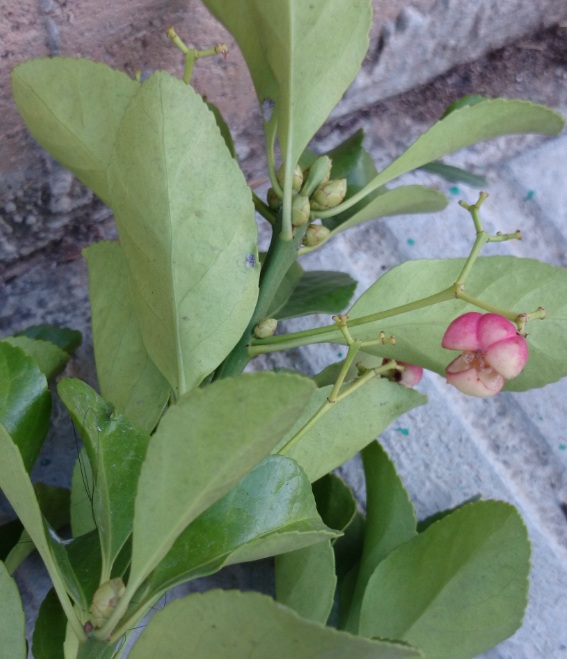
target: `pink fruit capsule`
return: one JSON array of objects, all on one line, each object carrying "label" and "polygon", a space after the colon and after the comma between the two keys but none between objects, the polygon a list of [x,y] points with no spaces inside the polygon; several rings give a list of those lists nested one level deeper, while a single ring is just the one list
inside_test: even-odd
[{"label": "pink fruit capsule", "polygon": [[491,313],[483,314],[476,312],[469,312],[455,319],[448,327],[442,340],[442,347],[453,350],[463,350],[462,354],[450,363],[446,368],[447,381],[465,394],[480,397],[494,395],[502,389],[506,381],[519,375],[528,360],[528,348],[525,338],[518,334],[514,323],[499,315]]}]

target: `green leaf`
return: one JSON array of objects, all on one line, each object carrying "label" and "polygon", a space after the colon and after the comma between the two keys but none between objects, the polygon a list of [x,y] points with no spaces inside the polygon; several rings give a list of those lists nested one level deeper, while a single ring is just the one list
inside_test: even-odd
[{"label": "green leaf", "polygon": [[[36,482],[33,487],[41,512],[52,528],[58,530],[68,525],[70,517],[70,494],[67,489]],[[33,542],[25,529],[21,533],[11,550],[5,561],[8,572],[12,575],[17,568],[35,549]]]},{"label": "green leaf", "polygon": [[228,493],[204,512],[187,527],[152,574],[149,581],[150,595],[154,596],[190,579],[209,574],[226,565],[263,558],[284,551],[322,541],[332,537],[334,532],[323,524],[316,510],[309,482],[302,470],[291,460],[278,456],[269,456]]},{"label": "green leaf", "polygon": [[304,270],[298,262],[294,261],[282,280],[278,289],[273,299],[270,307],[265,317],[272,318],[276,317],[279,311],[285,306],[298,284],[304,274]]},{"label": "green leaf", "polygon": [[231,156],[236,159],[236,152],[233,140],[229,128],[224,119],[218,107],[212,103],[206,100],[205,103],[214,116],[215,120]]},{"label": "green leaf", "polygon": [[269,657],[273,659],[309,659],[313,657],[360,659],[399,659],[422,656],[418,650],[404,645],[355,637],[301,618],[292,611],[274,602],[271,598],[257,593],[214,590],[203,594],[192,595],[176,600],[154,615],[129,654],[130,659],[142,659],[165,656],[175,659],[223,659],[228,656],[237,657]]},{"label": "green leaf", "polygon": [[380,562],[392,551],[399,546],[417,536],[415,511],[393,463],[378,442],[372,442],[362,451],[367,494],[367,514],[363,550],[358,569],[356,583],[345,628],[353,633],[358,633],[359,618],[363,597],[369,580]]},{"label": "green leaf", "polygon": [[242,173],[228,152],[212,114],[198,95],[180,80],[159,71],[148,78],[133,98],[123,118],[109,172],[117,225],[130,276],[132,300],[148,354],[167,380],[177,396],[198,385],[226,356],[238,341],[249,323],[258,295],[259,265],[250,266],[249,255],[257,255],[257,230],[251,194]]},{"label": "green leaf", "polygon": [[20,348],[28,355],[34,359],[40,370],[45,376],[47,380],[50,380],[63,371],[69,359],[69,355],[64,351],[52,343],[47,341],[32,339],[25,336],[4,337],[1,342]]},{"label": "green leaf", "polygon": [[15,582],[10,576],[3,563],[0,560],[0,637],[2,641],[0,647],[0,659],[26,659],[27,653],[25,631],[25,619],[18,588]]},{"label": "green leaf", "polygon": [[377,567],[368,584],[361,611],[360,631],[362,635],[402,639],[420,646],[426,655],[440,659],[463,659],[475,657],[511,635],[520,625],[527,599],[530,547],[525,527],[515,508],[504,502],[488,501],[466,505],[431,526],[422,534],[395,550]]},{"label": "green leaf", "polygon": [[29,473],[38,455],[47,432],[51,407],[51,398],[45,377],[41,372],[36,362],[20,348],[12,346],[5,342],[0,342],[0,420],[21,452],[24,463]]},{"label": "green leaf", "polygon": [[304,271],[295,288],[285,304],[272,316],[279,320],[300,316],[320,313],[325,314],[331,314],[338,313],[346,308],[358,283],[347,273],[328,271]]},{"label": "green leaf", "polygon": [[65,379],[58,384],[58,393],[69,411],[86,449],[95,479],[92,504],[93,516],[99,531],[103,558],[103,582],[109,578],[111,566],[132,531],[135,498],[141,469],[150,439],[149,435],[137,427],[128,419],[115,411],[113,407],[84,382],[76,379]]},{"label": "green leaf", "polygon": [[89,187],[106,203],[112,207],[113,203],[108,189],[107,172],[115,140],[123,114],[131,98],[140,85],[123,73],[112,69],[105,65],[87,60],[55,57],[29,60],[15,67],[11,75],[14,100],[28,128],[38,143]]},{"label": "green leaf", "polygon": [[[556,349],[563,343],[567,325],[567,270],[535,260],[507,256],[479,257],[466,283],[466,293],[497,307],[520,313],[535,311],[540,305],[546,309],[546,319],[529,322],[527,327],[530,356],[526,367],[520,375],[506,384],[505,390],[521,391],[546,385],[567,375],[567,352]],[[458,353],[441,348],[441,340],[448,325],[456,317],[467,312],[479,309],[456,299],[430,307],[358,326],[349,326],[352,335],[362,340],[374,338],[380,330],[396,336],[397,345],[365,348],[368,352],[418,365],[441,374]],[[409,261],[391,270],[362,295],[349,312],[351,322],[358,318],[390,309],[417,300],[445,289],[455,281],[464,265],[464,259],[445,260],[419,260]],[[326,338],[341,343],[345,341],[334,329]]]},{"label": "green leaf", "polygon": [[275,562],[276,600],[294,610],[303,618],[325,624],[333,606],[336,582],[334,553],[330,540],[277,556]]},{"label": "green leaf", "polygon": [[26,336],[30,338],[45,341],[52,343],[69,354],[73,353],[81,344],[82,340],[82,336],[79,331],[45,324],[31,326],[20,332],[15,334],[15,336]]},{"label": "green leaf", "polygon": [[116,641],[117,642],[109,643],[105,641],[100,641],[93,638],[89,638],[86,642],[80,644],[76,655],[76,659],[114,659],[117,655],[117,651],[123,642],[122,638]]},{"label": "green leaf", "polygon": [[40,607],[34,630],[32,644],[33,655],[34,659],[64,659],[63,645],[65,640],[67,620],[56,593],[54,589],[51,589],[46,596]]},{"label": "green leaf", "polygon": [[337,474],[329,473],[324,476],[312,484],[313,492],[319,514],[327,526],[342,531],[352,522],[357,510],[357,502],[351,490]]},{"label": "green leaf", "polygon": [[[307,474],[312,482],[344,463],[376,437],[397,417],[415,407],[426,402],[426,398],[418,392],[380,378],[374,378],[332,407],[330,411],[305,433],[299,441],[289,449],[278,448],[278,452],[295,460]],[[332,385],[317,390],[310,399],[309,404],[278,446],[282,447],[296,435],[326,401],[331,391]],[[372,414],[368,414],[368,409],[372,409]]]},{"label": "green leaf", "polygon": [[476,143],[503,135],[533,133],[548,135],[558,134],[566,124],[560,114],[545,106],[534,104],[528,101],[503,99],[499,98],[466,105],[448,113],[422,135],[400,156],[381,172],[370,184],[370,189],[374,190],[397,178],[403,174],[418,168],[447,154]]},{"label": "green leaf", "polygon": [[382,217],[407,214],[428,213],[443,210],[447,205],[447,199],[445,195],[433,189],[417,185],[410,185],[387,190],[378,195],[354,214],[334,228],[328,238],[362,223]]},{"label": "green leaf", "polygon": [[228,492],[257,464],[271,451],[306,405],[315,386],[309,379],[290,374],[254,373],[219,380],[182,397],[176,405],[170,407],[162,419],[153,437],[141,472],[135,509],[132,566],[128,590],[136,589],[144,577],[156,567],[188,524]]},{"label": "green leaf", "polygon": [[58,564],[58,558],[54,560],[54,556],[60,547],[64,549],[61,542],[53,530],[48,527],[44,520],[33,488],[18,448],[3,425],[0,424],[0,486],[25,528],[44,562],[60,600],[67,608],[67,616],[75,618],[67,594],[62,572],[66,566]]},{"label": "green leaf", "polygon": [[155,428],[169,398],[171,391],[168,383],[152,361],[144,345],[140,328],[133,306],[128,276],[128,268],[119,243],[101,242],[83,250],[89,272],[89,293],[91,309],[93,339],[98,380],[102,396],[116,407],[119,412],[134,420],[139,427],[149,432]]},{"label": "green leaf", "polygon": [[275,103],[272,120],[277,123],[278,136],[285,165],[285,194],[291,201],[291,179],[293,169],[307,145],[356,76],[368,47],[368,36],[372,21],[371,6],[369,0],[352,0],[346,5],[343,0],[312,0],[308,3],[301,0],[243,0],[237,4],[216,0],[203,0],[205,4],[218,19],[234,36],[243,54],[251,74],[260,105],[270,101]]},{"label": "green leaf", "polygon": [[487,179],[458,167],[446,164],[440,161],[434,161],[422,166],[420,169],[439,176],[450,182],[460,182],[472,187],[485,188],[489,186]]}]

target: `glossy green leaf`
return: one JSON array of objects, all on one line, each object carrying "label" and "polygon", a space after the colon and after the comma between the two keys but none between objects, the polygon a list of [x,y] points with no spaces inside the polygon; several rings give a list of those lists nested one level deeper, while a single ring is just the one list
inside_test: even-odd
[{"label": "glossy green leaf", "polygon": [[65,551],[67,555],[68,563],[68,569],[72,570],[74,583],[78,585],[82,603],[83,603],[83,610],[88,610],[92,602],[93,595],[100,585],[102,564],[102,560],[99,537],[97,531],[92,531],[87,534],[74,539],[65,545]]},{"label": "glossy green leaf", "polygon": [[392,461],[378,442],[372,442],[362,451],[367,495],[366,500],[366,508],[367,512],[363,550],[357,573],[356,583],[345,628],[353,633],[358,633],[359,618],[363,597],[369,580],[380,562],[395,548],[417,536],[415,511]]},{"label": "glossy green leaf", "polygon": [[370,2],[366,0],[352,0],[346,6],[343,0],[313,0],[306,2],[299,0],[243,0],[237,4],[216,0],[204,0],[204,3],[234,36],[246,60],[261,105],[274,102],[273,119],[277,124],[277,132],[286,169],[284,193],[291,199],[291,174],[303,151],[356,76],[368,47],[368,36],[372,19]]},{"label": "glossy green leaf", "polygon": [[74,424],[84,444],[95,478],[92,504],[93,516],[99,531],[102,551],[104,580],[109,578],[111,566],[132,531],[134,504],[140,473],[150,438],[148,434],[137,427],[128,419],[115,411],[112,405],[107,402],[85,383],[76,379],[65,379],[58,384],[58,393],[71,415]]},{"label": "glossy green leaf", "polygon": [[271,451],[306,405],[315,387],[310,379],[294,375],[265,373],[243,375],[219,380],[182,397],[177,404],[168,409],[151,441],[141,473],[135,511],[132,568],[128,587],[131,591],[157,566],[189,523],[231,490],[241,479]]},{"label": "glossy green leaf", "polygon": [[187,527],[151,575],[149,585],[151,594],[160,593],[184,581],[209,574],[226,565],[263,558],[284,551],[320,542],[333,537],[334,532],[323,524],[316,510],[309,481],[299,467],[291,460],[278,456],[269,456],[228,493],[204,512]]},{"label": "glossy green leaf", "polygon": [[159,71],[148,78],[133,98],[123,118],[109,172],[117,225],[130,276],[132,300],[148,355],[167,379],[177,396],[198,385],[226,356],[240,338],[250,320],[258,294],[259,265],[250,266],[250,255],[257,256],[257,230],[251,194],[242,173],[228,152],[212,114],[198,95],[180,80]]},{"label": "glossy green leaf", "polygon": [[[282,454],[295,460],[307,474],[312,482],[344,463],[380,434],[392,421],[402,414],[425,402],[425,396],[415,391],[380,378],[374,378],[338,403],[310,429],[306,432],[298,442],[289,449],[279,448]],[[325,402],[331,391],[332,385],[317,390],[310,399],[309,404],[282,441],[280,447],[289,441],[311,418]],[[368,409],[372,409],[372,414],[368,414]]]},{"label": "glossy green leaf", "polygon": [[26,469],[30,471],[38,455],[47,432],[51,407],[51,398],[45,378],[34,359],[27,355],[21,348],[12,346],[5,342],[0,342],[0,420],[20,450]]},{"label": "glossy green leaf", "polygon": [[317,509],[323,520],[329,527],[342,531],[352,522],[357,510],[357,502],[351,490],[341,478],[332,472],[324,476],[312,484],[313,494],[315,498]]},{"label": "glossy green leaf", "polygon": [[431,188],[417,185],[410,185],[387,190],[378,195],[359,210],[332,230],[327,240],[336,234],[368,221],[382,217],[407,214],[429,213],[442,210],[446,207],[448,202],[445,195]]},{"label": "glossy green leaf", "polygon": [[336,582],[334,553],[330,539],[308,547],[277,556],[275,562],[276,600],[292,609],[305,619],[325,624],[333,606]]},{"label": "glossy green leaf", "polygon": [[527,599],[530,547],[525,527],[516,509],[504,502],[488,501],[466,505],[431,526],[422,534],[393,551],[376,569],[369,581],[363,602],[360,620],[360,631],[362,635],[402,639],[420,646],[426,655],[440,659],[464,659],[476,657],[512,634],[520,625]]},{"label": "glossy green leaf", "polygon": [[0,424],[0,487],[24,526],[40,555],[49,573],[60,600],[70,606],[61,570],[65,567],[60,567],[52,555],[62,543],[56,535],[48,526],[44,520],[33,488],[18,448],[3,425]]},{"label": "glossy green leaf", "polygon": [[473,105],[466,105],[447,114],[422,135],[400,156],[381,172],[370,184],[370,189],[377,189],[407,172],[411,171],[454,151],[476,143],[503,135],[533,133],[548,135],[558,134],[566,124],[560,114],[547,107],[522,100],[493,99],[483,101]]},{"label": "glossy green leaf", "polygon": [[14,336],[2,339],[1,341],[13,346],[21,348],[27,354],[35,360],[40,370],[48,380],[52,379],[63,371],[69,359],[69,355],[64,351],[52,343],[47,341],[32,339],[26,336]]},{"label": "glossy green leaf", "polygon": [[73,353],[81,344],[82,340],[82,336],[79,331],[46,324],[41,324],[28,327],[23,331],[16,334],[15,336],[24,336],[35,339],[52,343],[69,354]]},{"label": "glossy green leaf", "polygon": [[107,173],[114,144],[122,117],[131,98],[140,85],[125,74],[100,63],[96,63],[88,60],[56,57],[29,60],[18,65],[12,71],[12,85],[14,100],[28,128],[38,143],[89,187],[106,203],[113,206],[108,188]]},{"label": "glossy green leaf", "polygon": [[414,648],[389,642],[360,638],[305,620],[263,594],[214,590],[209,592],[177,599],[153,616],[129,655],[130,659],[166,656],[175,659],[224,659],[228,656],[237,657],[269,657],[273,659],[309,659],[314,657],[360,659],[400,659],[422,655]]},{"label": "glossy green leaf", "polygon": [[3,563],[0,561],[0,659],[26,659],[27,653],[25,631],[25,617],[17,585],[8,573]]},{"label": "glossy green leaf", "polygon": [[357,282],[347,273],[328,271],[304,271],[298,283],[287,301],[273,316],[279,320],[313,314],[334,314],[343,311],[348,305],[357,286]]},{"label": "glossy green leaf", "polygon": [[100,641],[90,637],[86,642],[80,644],[76,655],[76,659],[114,659],[117,655],[117,650],[123,644],[123,639],[110,643],[104,641]]},{"label": "glossy green leaf", "polygon": [[119,244],[114,242],[102,242],[91,246],[83,251],[89,270],[89,293],[91,309],[93,340],[98,381],[102,396],[116,407],[119,412],[134,420],[139,427],[149,432],[155,428],[169,398],[171,390],[167,381],[151,360],[143,342],[139,324],[133,307],[126,262]]},{"label": "glossy green leaf", "polygon": [[51,589],[44,599],[40,607],[34,630],[32,642],[33,659],[64,659],[63,645],[65,640],[67,620],[56,593],[54,589]]}]

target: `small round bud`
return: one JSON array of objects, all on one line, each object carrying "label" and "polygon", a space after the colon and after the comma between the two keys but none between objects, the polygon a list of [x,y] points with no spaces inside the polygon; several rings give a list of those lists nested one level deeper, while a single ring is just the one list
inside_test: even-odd
[{"label": "small round bud", "polygon": [[313,210],[327,210],[335,207],[342,202],[346,194],[347,188],[347,179],[336,179],[329,181],[325,184],[319,186],[315,191],[311,199],[312,207]]},{"label": "small round bud", "polygon": [[305,183],[302,190],[305,196],[310,197],[319,186],[323,185],[329,181],[332,165],[332,160],[327,156],[319,156],[305,172]]},{"label": "small round bud", "polygon": [[115,578],[103,583],[97,590],[94,595],[91,607],[89,611],[91,617],[90,621],[95,628],[101,628],[110,617],[118,602],[125,592],[125,585],[121,578]]},{"label": "small round bud", "polygon": [[330,234],[330,230],[326,227],[320,224],[310,224],[303,239],[303,245],[309,247],[313,247],[318,245],[322,243],[327,239]]},{"label": "small round bud", "polygon": [[[298,164],[296,165],[293,172],[292,179],[292,188],[293,192],[299,192],[302,186],[303,182],[303,172]],[[284,187],[285,169],[285,165],[282,164],[278,172],[277,177],[278,181],[282,187]]]},{"label": "small round bud", "polygon": [[310,203],[308,198],[301,195],[294,196],[292,203],[292,208],[291,212],[292,216],[292,225],[295,227],[302,226],[309,221],[310,213]]},{"label": "small round bud", "polygon": [[273,210],[278,210],[281,204],[281,200],[274,189],[270,187],[267,192],[266,198],[268,206]]},{"label": "small round bud", "polygon": [[255,327],[253,331],[254,336],[260,339],[267,338],[271,336],[275,333],[277,326],[277,320],[273,318],[266,318],[258,323]]}]

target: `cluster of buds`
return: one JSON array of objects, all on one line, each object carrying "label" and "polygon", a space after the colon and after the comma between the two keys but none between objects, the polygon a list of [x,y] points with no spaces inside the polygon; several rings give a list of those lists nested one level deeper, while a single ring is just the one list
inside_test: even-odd
[{"label": "cluster of buds", "polygon": [[[296,227],[305,225],[309,220],[312,211],[325,211],[334,208],[344,200],[347,189],[347,179],[330,180],[332,161],[328,156],[320,156],[309,168],[304,171],[297,165],[294,170],[292,177],[292,190],[294,194],[292,205],[292,225]],[[281,199],[272,187],[267,191],[267,203],[272,210],[277,210],[281,203]],[[282,164],[277,175],[280,186],[284,186],[284,168]],[[312,246],[319,243],[313,243]]]},{"label": "cluster of buds", "polygon": [[[502,316],[494,313],[483,314],[476,312],[469,312],[457,318],[449,325],[442,339],[442,347],[452,350],[458,350],[462,353],[446,367],[447,382],[466,394],[477,397],[486,397],[498,393],[503,387],[506,381],[516,377],[523,371],[528,359],[528,349],[526,340],[518,331],[514,324]],[[396,361],[396,366],[385,375],[391,380],[413,388],[421,379],[423,371],[421,367]],[[388,364],[392,360],[384,359],[383,364]]]},{"label": "cluster of buds", "polygon": [[90,611],[90,625],[85,625],[85,630],[92,630],[92,628],[100,628],[109,619],[120,599],[124,594],[125,590],[125,586],[121,578],[114,578],[103,583],[94,594]]}]

